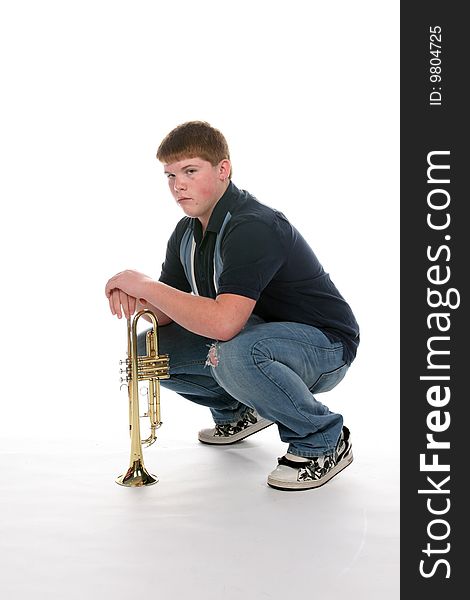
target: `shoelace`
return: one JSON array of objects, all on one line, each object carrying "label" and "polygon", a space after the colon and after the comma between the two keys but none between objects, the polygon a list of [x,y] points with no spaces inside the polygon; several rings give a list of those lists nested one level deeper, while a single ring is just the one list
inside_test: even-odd
[{"label": "shoelace", "polygon": [[231,423],[225,424],[216,424],[215,431],[215,436],[221,436],[226,437],[237,433],[245,429],[249,426],[257,422],[257,420],[253,413],[249,412],[239,421],[235,424]]}]

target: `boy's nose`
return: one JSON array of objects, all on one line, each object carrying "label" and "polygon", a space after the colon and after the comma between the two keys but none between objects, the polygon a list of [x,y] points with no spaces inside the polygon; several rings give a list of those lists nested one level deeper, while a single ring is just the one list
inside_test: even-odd
[{"label": "boy's nose", "polygon": [[184,182],[176,177],[175,178],[174,183],[174,187],[175,191],[178,191],[186,188]]}]

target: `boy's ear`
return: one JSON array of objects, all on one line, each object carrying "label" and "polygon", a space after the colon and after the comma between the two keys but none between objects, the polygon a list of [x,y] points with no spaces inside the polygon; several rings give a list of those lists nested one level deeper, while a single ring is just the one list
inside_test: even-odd
[{"label": "boy's ear", "polygon": [[219,171],[220,178],[221,176],[222,181],[224,181],[228,178],[229,178],[231,170],[231,164],[229,159],[224,159],[219,163],[218,167]]}]

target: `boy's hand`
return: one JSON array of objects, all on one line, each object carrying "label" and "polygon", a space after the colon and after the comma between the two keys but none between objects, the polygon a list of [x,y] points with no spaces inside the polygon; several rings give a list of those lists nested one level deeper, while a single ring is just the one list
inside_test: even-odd
[{"label": "boy's hand", "polygon": [[118,289],[113,289],[110,294],[109,299],[109,304],[112,315],[117,315],[119,319],[122,317],[122,311],[127,320],[131,315],[133,315],[136,309],[137,300],[133,297]]},{"label": "boy's hand", "polygon": [[145,302],[145,294],[146,284],[152,281],[151,278],[137,271],[131,270],[127,270],[118,273],[109,279],[104,290],[109,301],[111,312],[121,318],[121,307],[127,319],[135,312],[137,298],[144,304]]}]

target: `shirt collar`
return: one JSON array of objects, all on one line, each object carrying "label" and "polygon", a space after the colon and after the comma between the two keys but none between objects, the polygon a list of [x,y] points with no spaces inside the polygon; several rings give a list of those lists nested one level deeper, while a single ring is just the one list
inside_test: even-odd
[{"label": "shirt collar", "polygon": [[[228,186],[224,193],[215,205],[209,220],[206,230],[207,233],[209,231],[219,233],[227,214],[236,202],[236,201],[240,194],[239,189],[230,181]],[[195,227],[199,232],[201,225],[197,218],[193,218],[193,228]]]}]

